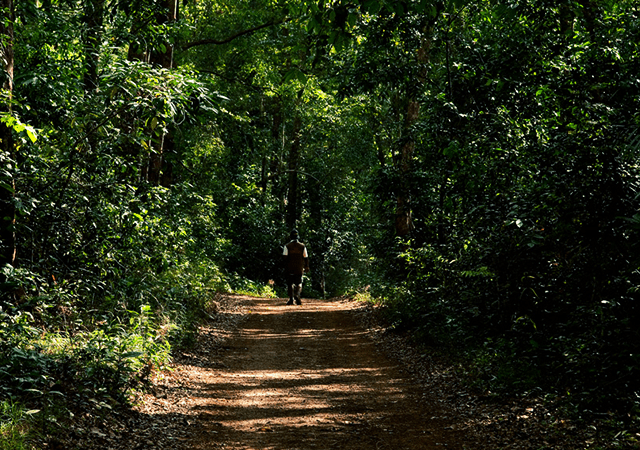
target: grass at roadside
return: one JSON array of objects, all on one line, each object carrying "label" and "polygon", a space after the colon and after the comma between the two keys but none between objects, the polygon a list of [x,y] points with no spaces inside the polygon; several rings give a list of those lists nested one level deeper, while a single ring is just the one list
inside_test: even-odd
[{"label": "grass at roadside", "polygon": [[9,400],[0,401],[0,450],[32,450],[36,448],[30,443],[35,434],[31,412],[24,407]]}]

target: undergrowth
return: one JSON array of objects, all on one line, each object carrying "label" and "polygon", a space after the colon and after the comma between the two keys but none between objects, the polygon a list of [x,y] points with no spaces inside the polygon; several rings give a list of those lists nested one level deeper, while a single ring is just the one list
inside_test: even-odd
[{"label": "undergrowth", "polygon": [[30,419],[33,412],[25,410],[25,408],[9,400],[4,400],[0,402],[0,450],[30,450],[35,448],[28,442],[30,434]]},{"label": "undergrowth", "polygon": [[81,297],[80,283],[37,284],[38,278],[25,271],[12,271],[10,281],[22,287],[27,294],[18,303],[6,301],[0,302],[0,450],[17,450],[38,448],[50,436],[54,436],[76,418],[87,412],[96,415],[109,414],[113,409],[129,405],[138,390],[144,390],[153,371],[167,367],[171,362],[172,350],[191,346],[196,340],[199,325],[207,316],[206,312],[218,293],[238,291],[258,295],[270,295],[270,289],[253,282],[225,276],[214,265],[182,263],[157,274],[148,272],[139,277],[113,281],[102,293],[100,303]]},{"label": "undergrowth", "polygon": [[[587,441],[595,443],[588,448],[601,449],[618,449],[637,448],[640,438],[640,404],[631,387],[633,380],[629,376],[637,367],[632,365],[602,364],[595,352],[590,354],[582,341],[577,337],[572,340],[565,338],[544,341],[538,332],[523,344],[522,334],[529,332],[530,321],[518,320],[511,329],[500,335],[478,337],[476,328],[463,328],[436,310],[419,316],[420,320],[406,315],[417,312],[416,298],[406,302],[407,289],[386,289],[387,293],[403,293],[397,297],[375,296],[369,289],[353,294],[356,300],[376,305],[389,331],[406,335],[425,352],[445,358],[458,374],[460,380],[483,401],[493,404],[525,401],[541,403],[550,412],[542,424],[549,434],[564,435],[575,426],[583,431],[582,436],[594,436]],[[608,385],[600,383],[609,370],[616,375]],[[439,317],[443,322],[436,321],[433,317]]]}]

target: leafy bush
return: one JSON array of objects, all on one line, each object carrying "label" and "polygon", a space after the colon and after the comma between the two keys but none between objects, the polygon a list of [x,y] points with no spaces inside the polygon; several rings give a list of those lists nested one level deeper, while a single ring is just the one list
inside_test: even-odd
[{"label": "leafy bush", "polygon": [[9,400],[0,401],[0,450],[32,450],[34,447],[28,443],[33,434],[31,427],[30,419],[32,412],[26,410],[19,405]]}]

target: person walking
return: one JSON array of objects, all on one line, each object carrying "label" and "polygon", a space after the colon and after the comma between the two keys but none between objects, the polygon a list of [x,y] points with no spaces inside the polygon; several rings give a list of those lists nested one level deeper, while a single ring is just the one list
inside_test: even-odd
[{"label": "person walking", "polygon": [[301,306],[301,300],[302,278],[304,271],[309,272],[309,260],[306,246],[299,239],[298,232],[295,228],[290,234],[291,241],[284,246],[283,252],[283,256],[286,273],[286,280],[288,288],[288,295],[289,299],[286,305],[293,305],[294,303]]}]

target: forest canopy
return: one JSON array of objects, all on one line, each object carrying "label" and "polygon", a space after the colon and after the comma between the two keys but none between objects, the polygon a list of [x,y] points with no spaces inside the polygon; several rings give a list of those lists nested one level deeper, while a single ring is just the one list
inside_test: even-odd
[{"label": "forest canopy", "polygon": [[496,1],[492,0],[319,0],[0,0],[0,401],[29,407],[66,401],[69,411],[95,397],[103,405],[126,401],[128,391],[147,369],[167,364],[172,349],[190,345],[220,291],[275,295],[284,291],[280,252],[292,228],[297,228],[310,253],[312,269],[305,282],[306,296],[358,295],[380,304],[396,330],[412,333],[417,343],[458,350],[478,385],[497,392],[546,392],[579,411],[612,411],[638,419],[640,389],[640,191],[640,8],[635,0]]}]

